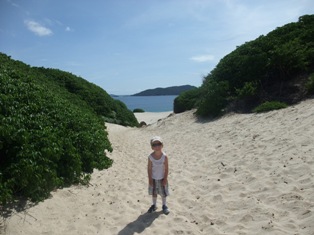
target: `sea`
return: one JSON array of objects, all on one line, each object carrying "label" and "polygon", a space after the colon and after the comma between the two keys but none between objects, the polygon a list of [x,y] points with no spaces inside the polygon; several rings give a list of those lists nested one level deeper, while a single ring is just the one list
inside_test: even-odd
[{"label": "sea", "polygon": [[133,110],[137,108],[142,109],[146,112],[162,112],[173,111],[173,104],[174,100],[177,96],[176,95],[168,96],[129,96],[125,95],[127,96],[114,96],[113,98],[121,101],[126,104],[129,110],[133,111]]}]

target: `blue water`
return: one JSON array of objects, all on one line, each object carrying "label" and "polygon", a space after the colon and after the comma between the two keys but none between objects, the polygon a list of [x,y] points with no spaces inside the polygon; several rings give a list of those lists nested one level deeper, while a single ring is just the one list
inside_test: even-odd
[{"label": "blue water", "polygon": [[134,109],[138,108],[142,109],[147,112],[160,112],[173,111],[173,103],[174,99],[178,96],[116,96],[118,97],[113,97],[113,98],[121,101],[126,104],[129,110],[133,111]]}]

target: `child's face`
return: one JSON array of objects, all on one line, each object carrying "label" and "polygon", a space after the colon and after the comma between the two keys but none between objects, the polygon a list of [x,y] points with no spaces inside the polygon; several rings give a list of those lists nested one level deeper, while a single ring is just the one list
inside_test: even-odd
[{"label": "child's face", "polygon": [[153,150],[157,151],[162,149],[162,145],[163,147],[162,143],[158,142],[160,141],[156,141],[154,142],[153,142],[151,146]]}]

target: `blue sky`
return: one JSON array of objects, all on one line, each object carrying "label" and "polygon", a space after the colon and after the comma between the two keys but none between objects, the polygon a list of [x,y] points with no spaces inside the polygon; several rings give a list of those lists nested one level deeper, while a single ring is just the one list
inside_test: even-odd
[{"label": "blue sky", "polygon": [[119,95],[136,93],[146,89],[189,84],[200,86],[204,77],[215,67],[221,58],[234,50],[237,46],[254,39],[288,23],[297,21],[301,15],[314,13],[314,0],[152,0],[26,0],[0,0],[0,51],[10,56],[14,59],[22,61],[32,66],[40,66],[65,70],[81,77],[101,87],[109,93]]}]

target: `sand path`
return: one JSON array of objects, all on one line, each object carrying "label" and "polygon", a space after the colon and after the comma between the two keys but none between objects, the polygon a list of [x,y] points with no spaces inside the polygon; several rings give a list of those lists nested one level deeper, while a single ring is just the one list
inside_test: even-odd
[{"label": "sand path", "polygon": [[[309,100],[283,110],[260,114],[238,114],[230,115],[214,121],[197,120],[191,112],[173,115],[142,128],[128,128],[112,124],[106,124],[114,150],[109,156],[115,161],[110,169],[93,173],[90,187],[75,186],[53,192],[52,197],[23,212],[17,213],[6,220],[6,234],[118,234],[122,235],[143,234],[291,234],[314,234],[314,105],[314,100]],[[167,199],[171,213],[167,216],[160,212],[160,198],[158,199],[159,209],[155,214],[145,214],[152,200],[147,194],[147,157],[150,152],[149,139],[155,135],[162,136],[165,143],[164,150],[169,157],[170,174],[169,179],[171,196]]]}]

